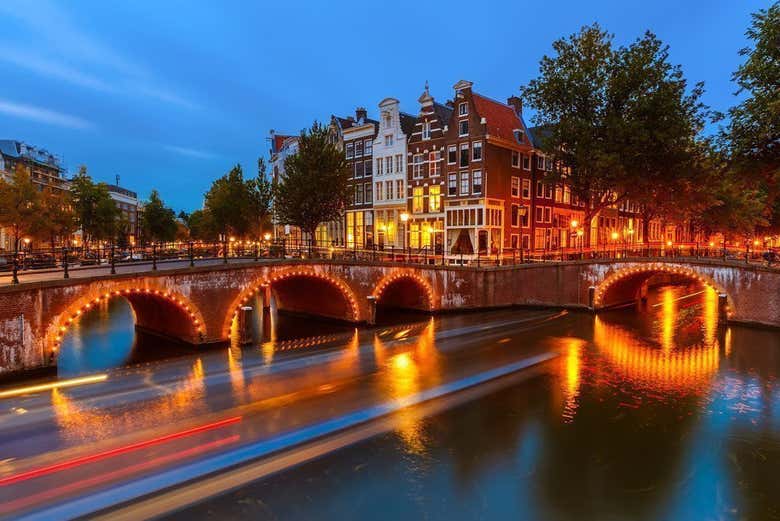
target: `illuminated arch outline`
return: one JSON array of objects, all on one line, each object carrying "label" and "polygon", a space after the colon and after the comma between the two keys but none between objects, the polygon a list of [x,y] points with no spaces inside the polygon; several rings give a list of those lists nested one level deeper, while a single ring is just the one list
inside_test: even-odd
[{"label": "illuminated arch outline", "polygon": [[423,290],[428,301],[428,307],[429,311],[434,311],[435,294],[432,287],[428,281],[415,272],[403,271],[396,271],[381,279],[372,293],[372,295],[378,303],[385,289],[391,284],[396,281],[404,279],[409,279],[418,284]]},{"label": "illuminated arch outline", "polygon": [[46,344],[52,352],[57,352],[61,344],[64,335],[73,323],[94,306],[113,298],[136,294],[158,296],[179,307],[189,315],[194,333],[202,337],[205,335],[205,323],[199,310],[187,299],[181,295],[171,291],[147,287],[131,286],[121,287],[121,288],[94,290],[87,296],[83,296],[70,305],[52,321],[47,331]]},{"label": "illuminated arch outline", "polygon": [[264,285],[271,285],[275,282],[294,277],[306,277],[315,278],[326,281],[338,289],[347,302],[355,322],[360,322],[360,314],[357,300],[353,291],[339,278],[309,270],[303,269],[296,269],[292,270],[287,270],[273,274],[267,278],[262,278],[257,282],[251,284],[249,288],[243,290],[233,302],[229,308],[229,313],[223,325],[223,339],[229,336],[231,322],[236,317],[239,310],[244,305],[256,294],[262,290]]},{"label": "illuminated arch outline", "polygon": [[726,312],[731,317],[731,310],[730,305],[732,301],[730,296],[710,278],[705,276],[691,268],[677,264],[650,263],[652,264],[639,264],[629,267],[619,269],[609,275],[596,286],[594,298],[594,308],[597,309],[602,305],[602,300],[608,289],[616,283],[629,276],[646,273],[650,276],[656,273],[667,273],[686,276],[703,284],[721,294],[727,295],[727,303]]}]

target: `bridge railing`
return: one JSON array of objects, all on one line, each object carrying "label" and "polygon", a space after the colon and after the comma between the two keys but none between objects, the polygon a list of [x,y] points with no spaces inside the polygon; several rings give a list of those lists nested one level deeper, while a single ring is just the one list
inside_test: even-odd
[{"label": "bridge railing", "polygon": [[23,248],[16,252],[0,252],[0,279],[10,277],[12,283],[18,283],[21,278],[29,275],[49,273],[68,278],[72,272],[87,270],[115,273],[119,271],[138,271],[144,266],[155,271],[160,263],[179,267],[267,259],[309,259],[344,260],[352,262],[386,262],[431,265],[457,265],[478,267],[574,261],[579,260],[604,260],[662,258],[710,258],[724,261],[771,265],[780,259],[777,251],[770,249],[702,246],[695,243],[669,245],[661,243],[637,244],[616,244],[585,248],[541,248],[535,249],[513,248],[483,248],[476,251],[448,251],[440,244],[400,247],[372,243],[366,244],[351,243],[346,245],[321,241],[279,239],[256,241],[227,241],[212,243],[197,241],[184,241],[148,244],[144,246],[100,244],[47,248]]}]

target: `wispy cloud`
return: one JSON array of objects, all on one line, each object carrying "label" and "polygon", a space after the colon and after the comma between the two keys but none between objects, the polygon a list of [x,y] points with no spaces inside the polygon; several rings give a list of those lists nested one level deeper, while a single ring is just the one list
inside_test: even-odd
[{"label": "wispy cloud", "polygon": [[164,148],[169,151],[185,156],[196,158],[205,159],[210,159],[218,157],[218,155],[214,153],[207,151],[171,145],[165,145]]},{"label": "wispy cloud", "polygon": [[94,127],[92,123],[86,120],[70,115],[36,106],[0,99],[0,113],[42,123],[77,129],[88,129]]},{"label": "wispy cloud", "polygon": [[0,60],[39,75],[97,91],[128,96],[143,97],[189,109],[197,108],[197,104],[171,89],[145,68],[133,62],[100,41],[89,36],[83,28],[78,26],[60,5],[42,0],[34,11],[23,0],[1,0],[0,13],[14,18],[27,27],[32,41],[42,44],[42,49],[34,50],[26,47],[15,46],[7,41],[0,42]]}]

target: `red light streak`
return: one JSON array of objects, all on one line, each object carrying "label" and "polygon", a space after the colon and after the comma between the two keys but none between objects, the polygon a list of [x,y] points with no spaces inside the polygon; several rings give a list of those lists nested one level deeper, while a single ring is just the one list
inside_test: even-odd
[{"label": "red light streak", "polygon": [[98,453],[69,460],[59,463],[27,471],[0,479],[0,486],[6,486],[75,467],[81,465],[98,461],[162,443],[240,422],[242,417],[232,417],[223,420],[144,441]]}]

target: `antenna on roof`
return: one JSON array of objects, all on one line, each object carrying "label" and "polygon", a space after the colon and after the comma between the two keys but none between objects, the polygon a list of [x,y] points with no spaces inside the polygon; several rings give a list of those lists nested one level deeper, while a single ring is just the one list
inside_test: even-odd
[{"label": "antenna on roof", "polygon": [[115,182],[117,187],[121,186],[120,185],[120,176],[121,175],[117,174],[115,176]]}]

